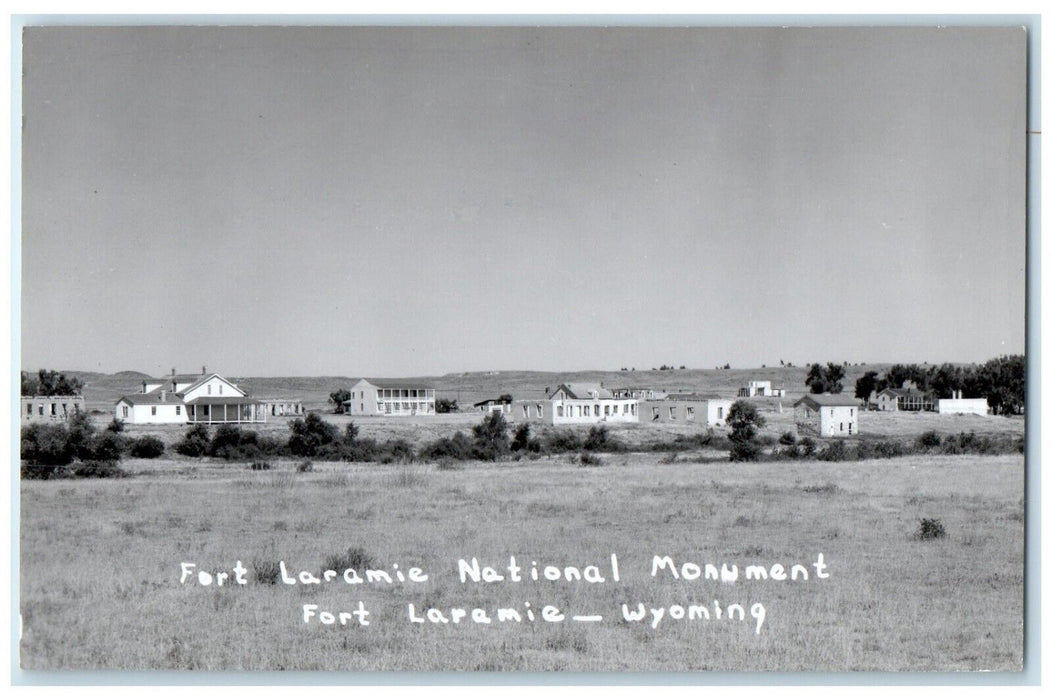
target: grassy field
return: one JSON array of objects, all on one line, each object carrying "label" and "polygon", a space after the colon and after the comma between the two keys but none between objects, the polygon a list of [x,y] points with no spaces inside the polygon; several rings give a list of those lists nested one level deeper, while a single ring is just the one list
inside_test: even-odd
[{"label": "grassy field", "polygon": [[[602,466],[578,467],[565,457],[497,464],[467,463],[462,470],[441,470],[433,465],[316,464],[314,473],[296,473],[292,462],[277,463],[275,471],[254,473],[241,464],[171,458],[127,461],[131,479],[21,483],[21,663],[26,669],[110,669],[773,670],[1018,670],[1022,663],[1023,579],[1023,455],[914,457],[853,463],[666,464],[654,455],[604,455]],[[284,559],[292,570],[321,571],[327,558],[360,547],[375,568],[420,567],[430,576],[426,583],[349,585],[339,580],[317,586],[256,583],[255,566]],[[680,561],[738,564],[811,564],[821,551],[830,577],[803,581],[689,581],[650,577],[651,557],[666,554]],[[513,554],[522,565],[601,566],[608,578],[610,553],[619,556],[621,582],[460,583],[456,566],[460,557],[501,568]],[[414,624],[407,620],[407,604],[440,609],[518,607],[529,601],[534,611],[551,604],[568,614],[602,614],[602,622]],[[745,621],[670,619],[624,622],[620,606],[704,605],[715,614],[714,602],[744,605]],[[217,572],[241,559],[249,570],[246,586],[180,584],[181,561]],[[370,613],[370,626],[303,624],[303,604],[317,604],[320,610],[352,611],[361,600]],[[914,537],[922,518],[938,518],[947,536],[925,542]],[[765,609],[760,635],[750,614],[757,602]]]}]

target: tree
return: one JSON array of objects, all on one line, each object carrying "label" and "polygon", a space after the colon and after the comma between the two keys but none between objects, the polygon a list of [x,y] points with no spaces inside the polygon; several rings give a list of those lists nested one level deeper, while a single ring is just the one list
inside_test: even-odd
[{"label": "tree", "polygon": [[765,425],[766,421],[759,413],[754,405],[749,402],[740,400],[732,403],[727,419],[727,425],[732,429],[729,438],[732,444],[730,451],[730,458],[731,462],[746,461],[755,461],[759,455],[760,449],[756,441],[757,431]]},{"label": "tree", "polygon": [[830,362],[824,367],[818,363],[811,364],[805,382],[811,393],[819,394],[826,393],[840,393],[843,389],[843,379],[845,375],[845,366],[835,364]]},{"label": "tree", "polygon": [[885,374],[884,380],[878,386],[878,391],[887,388],[900,388],[908,381],[914,383],[919,390],[927,390],[928,386],[928,372],[916,364],[905,365],[897,364],[891,367]]},{"label": "tree", "polygon": [[507,423],[502,413],[490,413],[477,425],[472,428],[474,438],[473,455],[476,459],[494,461],[509,452],[509,442],[507,434]]},{"label": "tree", "polygon": [[856,381],[854,396],[868,402],[872,392],[876,390],[878,382],[878,373],[875,371],[868,371]]},{"label": "tree", "polygon": [[458,400],[454,399],[440,398],[436,400],[436,413],[450,413],[459,412]]},{"label": "tree", "polygon": [[26,396],[36,395],[41,396],[63,396],[80,395],[84,384],[78,377],[68,377],[63,373],[59,373],[53,370],[40,369],[35,377],[24,372],[21,373],[21,395]]},{"label": "tree", "polygon": [[203,456],[208,452],[210,445],[210,434],[207,426],[203,424],[193,424],[186,432],[183,439],[175,445],[176,452],[183,455],[191,457],[199,457]]},{"label": "tree", "polygon": [[510,449],[514,452],[528,451],[533,452],[539,452],[541,448],[540,440],[532,437],[529,423],[522,423],[516,430],[510,445]]},{"label": "tree", "polygon": [[311,412],[303,419],[296,419],[288,423],[291,433],[287,444],[290,451],[297,456],[314,456],[323,448],[338,441],[338,431],[336,427],[322,419],[317,413]]},{"label": "tree", "polygon": [[344,403],[352,398],[351,392],[347,389],[339,389],[329,394],[329,402],[334,404],[334,413],[341,414],[345,413]]},{"label": "tree", "polygon": [[498,402],[504,404],[511,404],[514,400],[512,395],[509,393],[502,393],[498,398]]}]

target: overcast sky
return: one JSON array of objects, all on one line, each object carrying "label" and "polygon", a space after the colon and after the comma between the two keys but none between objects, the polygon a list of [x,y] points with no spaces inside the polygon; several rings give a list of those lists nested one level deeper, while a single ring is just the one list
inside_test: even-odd
[{"label": "overcast sky", "polygon": [[148,28],[52,28],[25,30],[23,50],[22,366],[105,371],[191,371],[201,366],[234,376],[339,374],[403,376],[497,369],[573,370],[674,365],[748,367],[785,361],[970,362],[1024,350],[1026,36],[1022,29]]}]

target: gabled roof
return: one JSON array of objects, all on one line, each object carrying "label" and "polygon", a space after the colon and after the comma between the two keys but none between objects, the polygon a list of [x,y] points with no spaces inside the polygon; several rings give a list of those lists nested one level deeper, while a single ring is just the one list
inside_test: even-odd
[{"label": "gabled roof", "polygon": [[553,396],[561,390],[564,390],[569,398],[576,399],[592,399],[594,393],[597,398],[604,399],[613,398],[613,394],[608,390],[596,383],[562,383],[554,389],[549,397]]},{"label": "gabled roof", "polygon": [[378,388],[389,389],[434,389],[433,385],[418,380],[379,378],[363,378],[359,379],[357,383],[364,381]]},{"label": "gabled roof", "polygon": [[183,405],[184,403],[181,397],[177,394],[173,392],[165,392],[163,399],[160,391],[156,391],[145,394],[137,394],[122,396],[116,403],[124,402],[130,405]]},{"label": "gabled roof", "polygon": [[803,403],[809,403],[817,407],[857,407],[861,403],[856,399],[843,394],[807,394],[793,404],[795,407]]},{"label": "gabled roof", "polygon": [[169,375],[158,378],[146,378],[142,380],[145,383],[150,384],[154,384],[158,383],[163,384],[168,384],[173,381],[180,383],[193,382],[207,375],[197,374],[179,374],[175,375]]},{"label": "gabled roof", "polygon": [[184,388],[181,393],[188,393],[193,390],[202,385],[213,378],[217,378],[236,388],[240,391],[243,391],[236,384],[216,373],[212,373],[207,375],[200,375],[191,385]]},{"label": "gabled roof", "polygon": [[895,397],[905,397],[912,396],[925,397],[929,396],[934,392],[926,391],[922,391],[918,389],[910,388],[889,388],[884,389],[877,393],[878,396],[885,394]]},{"label": "gabled roof", "polygon": [[496,399],[488,399],[478,402],[473,405],[476,407],[480,407],[490,405],[505,405],[509,403],[498,398]]}]

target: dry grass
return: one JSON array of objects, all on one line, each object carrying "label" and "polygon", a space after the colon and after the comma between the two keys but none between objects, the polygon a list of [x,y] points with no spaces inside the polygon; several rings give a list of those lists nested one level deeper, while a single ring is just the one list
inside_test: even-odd
[{"label": "dry grass", "polygon": [[[259,473],[204,461],[189,479],[183,461],[163,459],[135,478],[120,481],[24,482],[21,488],[21,657],[24,668],[221,669],[666,670],[881,670],[1020,669],[1022,657],[1022,456],[938,456],[847,463],[659,464],[659,456],[618,455],[600,469],[583,469],[559,460],[466,466],[457,472],[416,465],[321,465],[315,473],[295,474],[293,461]],[[421,567],[432,576],[428,584],[353,587],[336,582],[315,590],[283,584],[212,588],[179,585],[180,561],[215,570],[284,558],[291,568],[318,570],[330,555],[358,547],[380,566]],[[832,578],[795,584],[653,581],[647,573],[654,553],[699,562],[810,563],[821,550]],[[500,567],[512,553],[523,563],[578,565],[606,562],[612,551],[621,558],[622,584],[549,583],[462,585],[454,573],[457,558],[474,556]],[[524,601],[606,616],[602,623],[409,626],[404,606],[521,606]],[[663,621],[658,628],[617,621],[621,604],[710,603],[716,597],[722,604],[763,602],[768,614],[760,636],[748,625]],[[330,610],[352,610],[361,599],[373,614],[370,627],[326,628],[301,624],[301,605],[309,602]],[[939,518],[947,537],[925,542],[913,537],[921,518]]]}]

